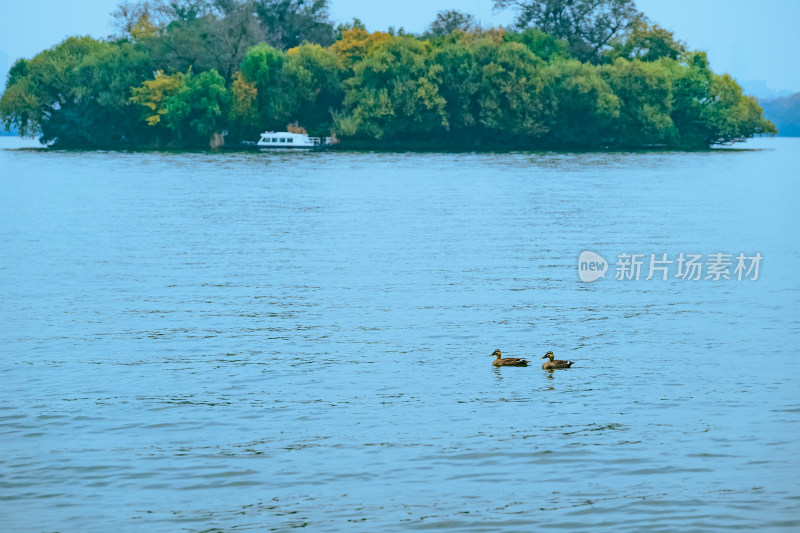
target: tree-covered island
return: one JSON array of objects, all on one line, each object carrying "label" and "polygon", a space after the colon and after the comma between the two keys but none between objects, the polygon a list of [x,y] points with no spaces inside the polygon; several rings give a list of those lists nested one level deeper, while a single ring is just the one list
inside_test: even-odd
[{"label": "tree-covered island", "polygon": [[19,59],[11,68],[0,103],[0,116],[5,126],[59,147],[206,147],[257,139],[260,131],[285,129],[292,123],[317,136],[336,135],[345,147],[520,148],[598,149],[651,147],[701,148],[777,131],[756,102],[729,75],[712,73],[705,53],[692,50],[640,13],[632,0],[495,0],[496,7],[516,10],[514,28],[480,28],[472,16],[456,11],[441,12],[421,36],[397,30],[370,32],[359,21],[337,26],[330,21],[326,0],[127,0],[113,13],[120,31],[115,38],[72,37],[30,59]]}]

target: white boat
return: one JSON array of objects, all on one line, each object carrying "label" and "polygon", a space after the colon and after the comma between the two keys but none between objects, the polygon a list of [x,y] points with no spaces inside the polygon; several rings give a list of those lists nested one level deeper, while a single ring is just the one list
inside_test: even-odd
[{"label": "white boat", "polygon": [[272,149],[312,149],[321,145],[321,139],[317,137],[310,137],[306,134],[286,132],[278,132],[268,131],[261,134],[259,140],[256,144],[259,148]]}]

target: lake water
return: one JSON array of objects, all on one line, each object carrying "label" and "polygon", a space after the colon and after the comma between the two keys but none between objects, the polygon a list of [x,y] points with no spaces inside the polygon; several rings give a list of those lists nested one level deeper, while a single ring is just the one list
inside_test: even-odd
[{"label": "lake water", "polygon": [[[547,531],[797,531],[800,526],[800,209],[800,139],[757,139],[733,150],[687,153],[139,153],[21,150],[18,138],[0,142],[0,305],[0,513],[5,531],[148,532],[286,531],[300,527],[319,532],[439,530],[485,532]],[[677,280],[675,263],[667,279],[646,279],[649,254],[718,254],[763,255],[758,280]],[[605,278],[586,284],[578,278],[578,256],[588,249],[611,263]],[[646,255],[641,280],[614,280],[623,253]],[[494,349],[533,360],[528,368],[493,368]],[[571,370],[543,372],[540,357],[547,351],[576,362]]]}]

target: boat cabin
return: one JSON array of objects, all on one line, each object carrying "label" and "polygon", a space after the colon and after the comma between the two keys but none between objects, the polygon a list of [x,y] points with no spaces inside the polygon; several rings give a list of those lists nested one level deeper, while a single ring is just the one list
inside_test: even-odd
[{"label": "boat cabin", "polygon": [[279,148],[283,149],[304,148],[313,148],[321,144],[320,138],[314,137],[310,137],[306,134],[286,132],[277,132],[269,131],[261,134],[259,141],[256,143],[259,148]]}]

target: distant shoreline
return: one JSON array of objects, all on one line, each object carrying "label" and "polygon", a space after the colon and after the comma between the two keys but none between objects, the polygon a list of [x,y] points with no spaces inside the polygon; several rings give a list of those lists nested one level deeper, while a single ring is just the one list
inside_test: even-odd
[{"label": "distant shoreline", "polygon": [[[754,149],[743,146],[746,140],[733,143],[708,147],[678,147],[666,145],[650,146],[625,146],[588,148],[548,146],[504,146],[498,143],[469,146],[460,146],[444,143],[401,143],[393,142],[384,144],[351,142],[307,150],[296,150],[264,149],[255,146],[227,145],[214,149],[203,146],[168,146],[112,144],[88,147],[59,144],[20,147],[20,149],[31,149],[51,151],[86,152],[101,152],[148,153],[152,152],[169,153],[230,153],[234,152],[251,153],[316,153],[327,152],[350,153],[439,153],[456,154],[489,153],[503,154],[518,153],[573,153],[577,154],[590,153],[687,153],[730,151],[749,151]],[[33,143],[40,142],[36,138],[6,135],[5,138],[13,138]],[[759,138],[776,137],[772,135],[764,135]],[[780,136],[784,138],[798,138],[795,136]]]}]

